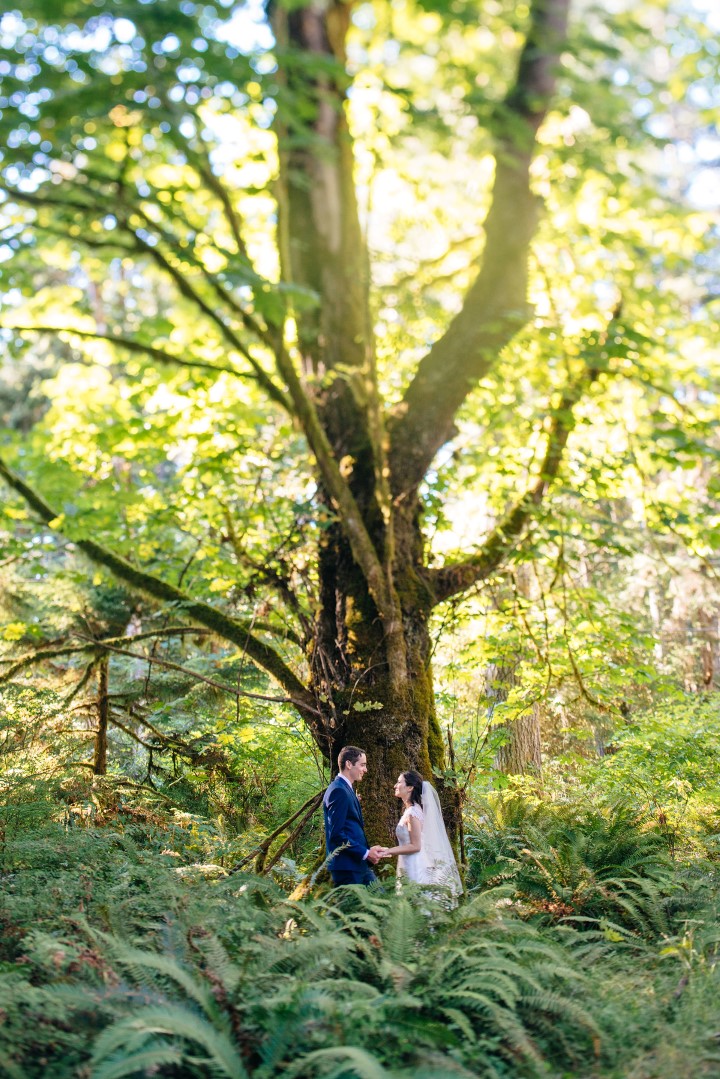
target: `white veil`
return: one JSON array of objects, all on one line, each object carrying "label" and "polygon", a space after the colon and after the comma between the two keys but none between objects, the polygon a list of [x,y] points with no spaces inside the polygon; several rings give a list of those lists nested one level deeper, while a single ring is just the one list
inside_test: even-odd
[{"label": "white veil", "polygon": [[445,827],[438,795],[434,787],[425,780],[422,785],[422,806],[423,812],[422,849],[428,872],[428,883],[438,884],[448,889],[455,900],[462,892],[462,885],[454,854]]}]

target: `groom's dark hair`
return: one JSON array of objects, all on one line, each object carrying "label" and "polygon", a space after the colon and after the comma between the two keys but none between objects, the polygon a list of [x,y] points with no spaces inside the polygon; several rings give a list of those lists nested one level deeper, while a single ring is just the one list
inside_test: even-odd
[{"label": "groom's dark hair", "polygon": [[366,754],[364,749],[349,745],[342,748],[338,756],[338,767],[340,772],[343,772],[346,763],[356,764],[360,757]]}]

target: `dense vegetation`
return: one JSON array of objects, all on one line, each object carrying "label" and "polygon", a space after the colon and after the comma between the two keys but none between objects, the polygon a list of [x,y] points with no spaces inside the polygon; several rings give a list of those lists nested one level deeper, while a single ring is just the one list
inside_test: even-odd
[{"label": "dense vegetation", "polygon": [[334,892],[317,885],[311,898],[288,897],[287,872],[273,880],[250,872],[226,873],[219,866],[228,848],[218,832],[156,810],[139,823],[137,805],[107,823],[59,819],[52,789],[3,805],[0,1066],[8,1077],[231,1076],[631,1076],[637,1079],[718,1074],[718,876],[714,845],[695,831],[692,846],[668,843],[668,832],[639,807],[601,801],[596,777],[593,800],[553,803],[508,794],[491,796],[473,808],[483,816],[468,821],[468,898],[454,913],[412,892],[397,896],[392,885]]},{"label": "dense vegetation", "polygon": [[[3,1079],[442,1077],[657,1079],[720,1075],[720,841],[718,265],[718,16],[707,0],[528,0],[379,0],[197,4],[192,0],[28,0],[0,17],[0,1069]],[[400,768],[418,767],[439,786],[467,888],[457,910],[412,888],[396,895],[391,865],[374,889],[330,889],[318,802],[344,742],[365,747],[370,769],[361,789],[370,842],[388,842],[397,817],[391,786]]]}]

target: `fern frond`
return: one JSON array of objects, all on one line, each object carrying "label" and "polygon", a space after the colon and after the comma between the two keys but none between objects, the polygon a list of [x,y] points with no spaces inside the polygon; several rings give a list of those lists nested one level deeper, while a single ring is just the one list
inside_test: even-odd
[{"label": "fern frond", "polygon": [[103,1062],[93,1068],[92,1079],[123,1079],[128,1076],[149,1075],[156,1074],[165,1065],[180,1065],[183,1060],[183,1054],[176,1048],[166,1045],[157,1045],[138,1052],[133,1052],[119,1060]]},{"label": "fern frond", "polygon": [[154,1036],[161,1035],[195,1043],[203,1047],[207,1055],[207,1061],[228,1079],[247,1079],[247,1073],[235,1046],[227,1032],[214,1026],[188,1008],[178,1005],[149,1006],[132,1015],[115,1023],[100,1034],[97,1040],[93,1057],[93,1065],[98,1066],[114,1054],[131,1046],[133,1051]]},{"label": "fern frond", "polygon": [[441,1006],[440,1013],[459,1029],[465,1038],[470,1042],[475,1042],[477,1038],[476,1034],[470,1022],[464,1013],[458,1009],[451,1007]]},{"label": "fern frond", "polygon": [[26,1079],[26,1072],[18,1065],[9,1059],[10,1058],[4,1054],[0,1054],[0,1074],[6,1079]]},{"label": "fern frond", "polygon": [[402,962],[406,961],[409,955],[416,949],[419,937],[427,931],[427,921],[421,912],[403,897],[394,906],[384,927],[380,938],[383,942],[387,954],[391,960]]},{"label": "fern frond", "polygon": [[309,975],[319,969],[326,969],[330,961],[333,966],[341,964],[344,956],[352,949],[352,941],[337,931],[326,931],[322,936],[302,936],[289,941],[268,941],[264,949],[264,960],[263,965],[266,972],[291,972],[298,975],[302,972]]},{"label": "fern frond", "polygon": [[387,1071],[376,1058],[363,1049],[351,1046],[319,1049],[306,1054],[285,1070],[285,1076],[289,1079],[305,1075],[314,1077],[321,1074],[329,1079],[338,1079],[356,1075],[357,1079],[390,1079],[392,1073]]},{"label": "fern frond", "polygon": [[239,983],[242,976],[242,972],[237,965],[233,962],[224,946],[214,935],[203,939],[195,945],[202,954],[208,969],[212,972],[213,978],[220,982],[224,989],[230,992],[234,991]]},{"label": "fern frond", "polygon": [[211,989],[173,959],[153,952],[115,944],[112,951],[115,961],[125,967],[137,982],[141,984],[146,983],[146,975],[151,972],[176,983],[183,991],[187,997],[199,1005],[208,1016],[214,1018],[221,1015]]}]

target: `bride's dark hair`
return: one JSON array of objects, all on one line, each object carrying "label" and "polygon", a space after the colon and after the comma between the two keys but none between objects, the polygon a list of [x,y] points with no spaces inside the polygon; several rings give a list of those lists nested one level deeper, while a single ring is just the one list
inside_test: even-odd
[{"label": "bride's dark hair", "polygon": [[411,770],[403,773],[404,782],[411,788],[410,800],[411,804],[416,804],[422,807],[422,789],[423,777],[416,771]]}]

